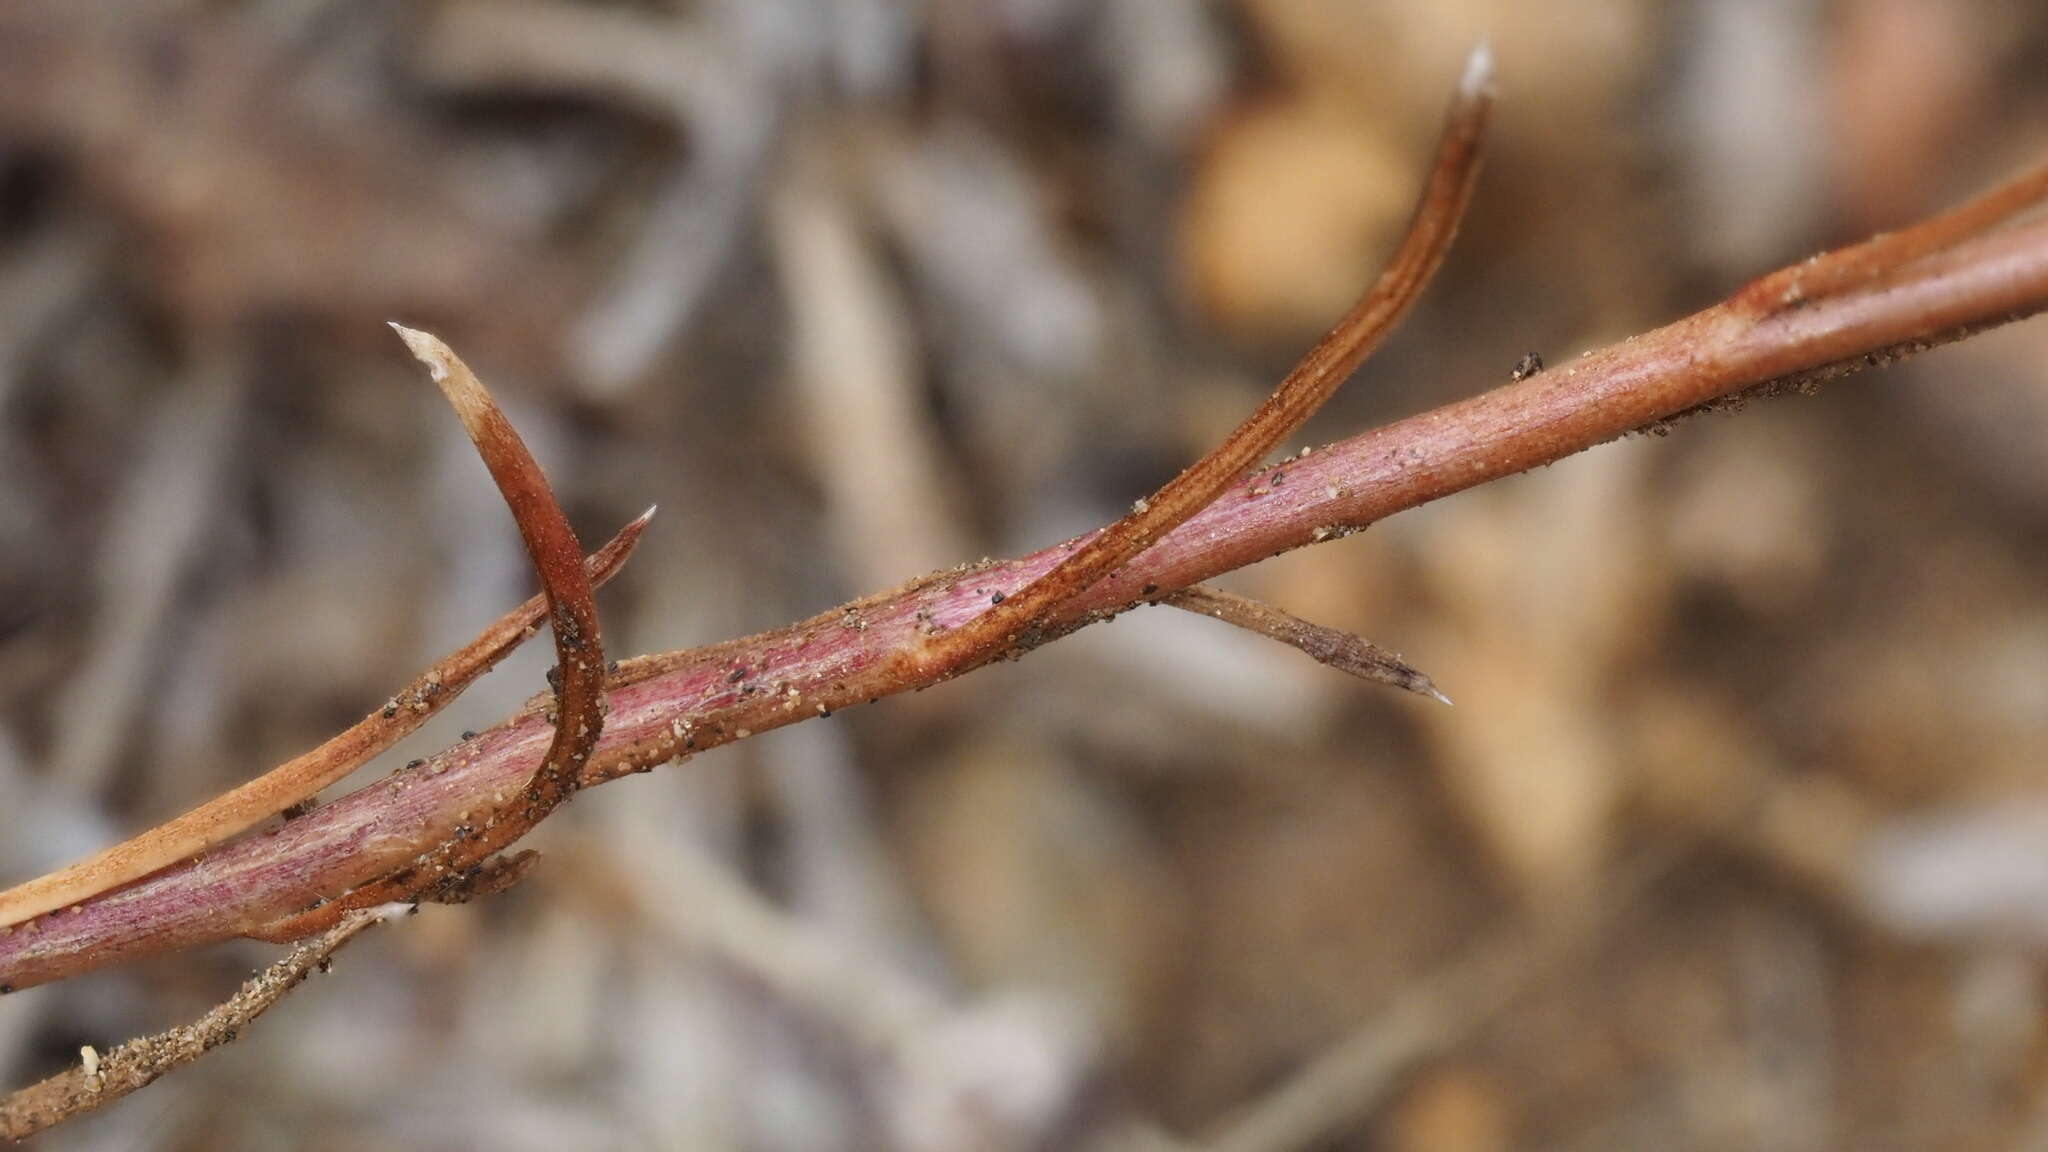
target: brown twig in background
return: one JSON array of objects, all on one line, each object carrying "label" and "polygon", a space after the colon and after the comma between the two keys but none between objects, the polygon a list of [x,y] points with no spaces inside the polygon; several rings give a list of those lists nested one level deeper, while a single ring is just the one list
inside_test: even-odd
[{"label": "brown twig in background", "polygon": [[1261,602],[1203,585],[1194,585],[1164,598],[1162,602],[1197,614],[1211,617],[1293,647],[1323,664],[1359,678],[1386,684],[1448,704],[1452,703],[1422,671],[1407,663],[1401,656],[1354,634],[1315,624]]},{"label": "brown twig in background", "polygon": [[[1395,994],[1379,1013],[1306,1061],[1272,1089],[1220,1116],[1204,1139],[1185,1146],[1192,1152],[1285,1152],[1316,1147],[1340,1135],[1357,1117],[1371,1113],[1417,1066],[1446,1053],[1489,1024],[1548,975],[1566,965],[1586,963],[1618,922],[1640,913],[1652,893],[1700,851],[1708,836],[1700,829],[1687,829],[1655,843],[1618,867],[1577,913],[1541,925],[1509,927]],[[1730,825],[1745,806],[1733,803],[1714,817],[1718,826]]]},{"label": "brown twig in background", "polygon": [[[536,596],[494,622],[468,644],[441,659],[378,709],[320,746],[161,825],[81,861],[0,893],[0,926],[11,925],[120,886],[217,845],[310,798],[414,732],[532,634],[547,610],[546,596]],[[653,514],[652,507],[622,529],[586,562],[592,587],[603,585],[624,566]]]},{"label": "brown twig in background", "polygon": [[124,1043],[102,1056],[88,1052],[80,1064],[0,1098],[0,1140],[17,1142],[133,1093],[179,1067],[195,1061],[213,1049],[237,1039],[243,1029],[275,1005],[315,971],[325,971],[334,953],[385,917],[372,910],[351,916],[318,937],[298,945],[286,956],[245,982],[234,996],[190,1024]]}]

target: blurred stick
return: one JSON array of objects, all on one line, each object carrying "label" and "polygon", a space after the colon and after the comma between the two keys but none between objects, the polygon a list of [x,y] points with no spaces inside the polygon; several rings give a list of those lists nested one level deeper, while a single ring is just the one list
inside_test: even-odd
[{"label": "blurred stick", "polygon": [[[1904,231],[1911,243],[1823,254],[1803,264],[1810,283],[1849,285],[1794,307],[1763,311],[1744,296],[1504,387],[1386,426],[1256,474],[1057,607],[1004,656],[1247,564],[1365,526],[1386,516],[1664,422],[1731,394],[1799,386],[1886,362],[2048,309],[2048,223],[2013,221],[2042,196],[2039,185],[2022,178],[1992,226],[1949,246],[1950,229]],[[133,957],[233,936],[382,875],[430,845],[464,813],[525,785],[544,758],[550,732],[531,710],[477,739],[294,821],[276,836],[234,844],[58,915],[0,932],[0,990],[57,979]],[[1058,567],[1092,536],[1018,559],[942,573],[779,630],[702,649],[628,662],[614,688],[607,734],[582,779],[601,780],[792,722],[944,681],[962,666],[928,659],[930,636],[967,623]],[[1888,253],[1908,257],[1895,268],[1872,262]],[[1838,261],[1856,266],[1853,274],[1824,271]]]},{"label": "blurred stick", "polygon": [[908,308],[847,203],[849,196],[815,165],[798,165],[777,182],[767,200],[766,233],[791,315],[790,381],[797,390],[803,435],[826,500],[828,533],[860,585],[897,580],[906,566],[924,570],[943,565],[966,550],[957,510],[946,497],[957,488],[943,465],[937,435],[921,397]]},{"label": "blurred stick", "polygon": [[1686,819],[1622,865],[1572,915],[1501,933],[1406,987],[1386,1010],[1322,1051],[1278,1087],[1230,1112],[1212,1127],[1205,1141],[1185,1145],[1185,1152],[1284,1152],[1326,1144],[1377,1111],[1408,1071],[1466,1042],[1567,964],[1583,963],[1619,924],[1642,909],[1654,891],[1705,847],[1744,835],[1772,805],[1778,786],[1766,781],[1749,781],[1685,812]]},{"label": "blurred stick", "polygon": [[147,449],[116,495],[91,579],[97,603],[86,646],[86,660],[55,699],[49,778],[75,796],[96,796],[114,768],[133,729],[132,716],[149,691],[149,669],[177,607],[180,581],[206,551],[205,535],[219,508],[217,493],[236,446],[252,373],[238,352],[210,339],[199,346],[185,380],[151,414]]},{"label": "blurred stick", "polygon": [[1646,895],[1705,842],[1704,832],[1688,830],[1625,865],[1620,874],[1579,913],[1560,922],[1501,934],[1405,988],[1385,1011],[1317,1055],[1279,1087],[1227,1115],[1197,1147],[1203,1152],[1285,1152],[1324,1145],[1376,1110],[1410,1069],[1464,1042],[1566,962],[1585,958],[1620,919],[1640,907]]}]

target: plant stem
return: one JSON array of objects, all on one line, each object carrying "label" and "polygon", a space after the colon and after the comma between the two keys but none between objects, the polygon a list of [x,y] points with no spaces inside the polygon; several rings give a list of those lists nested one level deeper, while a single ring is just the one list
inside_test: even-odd
[{"label": "plant stem", "polygon": [[[2048,308],[2048,223],[2034,222],[1984,234],[1876,275],[1854,277],[1847,291],[1762,314],[1739,298],[1528,378],[1252,473],[1187,522],[1054,612],[1045,639],[1281,552],[1355,531],[1392,513],[1546,463],[1747,389],[1797,384],[1872,366]],[[29,986],[144,955],[241,935],[391,871],[523,788],[542,759],[552,732],[536,706],[501,726],[270,832],[231,844],[119,891],[0,932],[0,989]],[[1088,539],[1084,537],[1022,558],[940,573],[782,629],[702,649],[630,661],[615,683],[610,718],[586,780],[601,780],[829,711],[938,683],[950,673],[922,673],[915,655],[931,636],[960,626],[1048,571]]]}]

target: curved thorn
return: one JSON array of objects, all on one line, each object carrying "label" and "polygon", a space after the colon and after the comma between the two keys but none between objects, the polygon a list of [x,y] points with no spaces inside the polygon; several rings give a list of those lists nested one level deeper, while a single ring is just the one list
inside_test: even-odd
[{"label": "curved thorn", "polygon": [[1221,444],[1119,520],[1099,532],[1042,577],[966,624],[928,640],[916,658],[923,665],[963,671],[1021,642],[1059,606],[1129,560],[1215,500],[1228,485],[1261,460],[1311,417],[1406,315],[1447,253],[1471,198],[1479,167],[1480,147],[1492,105],[1494,77],[1491,50],[1483,43],[1473,52],[1449,108],[1432,167],[1402,243],[1376,282],[1324,339],[1309,351],[1260,407]]},{"label": "curved thorn", "polygon": [[401,869],[306,912],[265,925],[250,934],[269,940],[290,940],[324,930],[354,910],[394,901],[414,901],[464,885],[481,862],[521,837],[575,790],[580,770],[600,736],[605,665],[596,610],[573,530],[535,460],[481,382],[445,344],[430,334],[392,325],[448,397],[502,493],[521,533],[548,600],[557,656],[555,732],[545,757],[524,788],[477,827],[457,826],[450,838]]}]

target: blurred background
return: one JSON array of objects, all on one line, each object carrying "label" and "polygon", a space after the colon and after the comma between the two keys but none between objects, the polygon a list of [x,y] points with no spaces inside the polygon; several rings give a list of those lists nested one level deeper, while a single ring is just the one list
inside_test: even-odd
[{"label": "blurred background", "polygon": [[[183,809],[348,724],[533,587],[515,532],[457,424],[382,321],[437,330],[493,385],[592,543],[654,501],[662,515],[601,606],[614,655],[678,648],[767,628],[956,561],[1028,551],[1108,520],[1218,439],[1348,304],[1398,235],[1465,52],[1491,38],[1503,99],[1476,207],[1445,270],[1407,327],[1307,431],[1315,444],[1502,383],[1528,351],[1557,362],[1708,304],[1757,273],[1945,205],[2048,151],[2048,11],[2027,0],[1595,0],[1567,6],[1496,0],[507,0],[79,3],[13,0],[0,10],[0,882],[23,879]],[[49,1149],[1200,1149],[2048,1148],[2048,324],[2033,322],[1800,397],[1682,422],[1237,574],[1229,585],[1405,652],[1457,701],[1455,708],[1359,683],[1205,619],[1145,610],[943,688],[781,731],[584,797],[535,835],[545,861],[514,894],[377,931],[230,1049],[42,1142]],[[275,950],[238,943],[0,1000],[0,1086],[199,1013]],[[543,684],[539,642],[374,771],[497,721]]]}]

